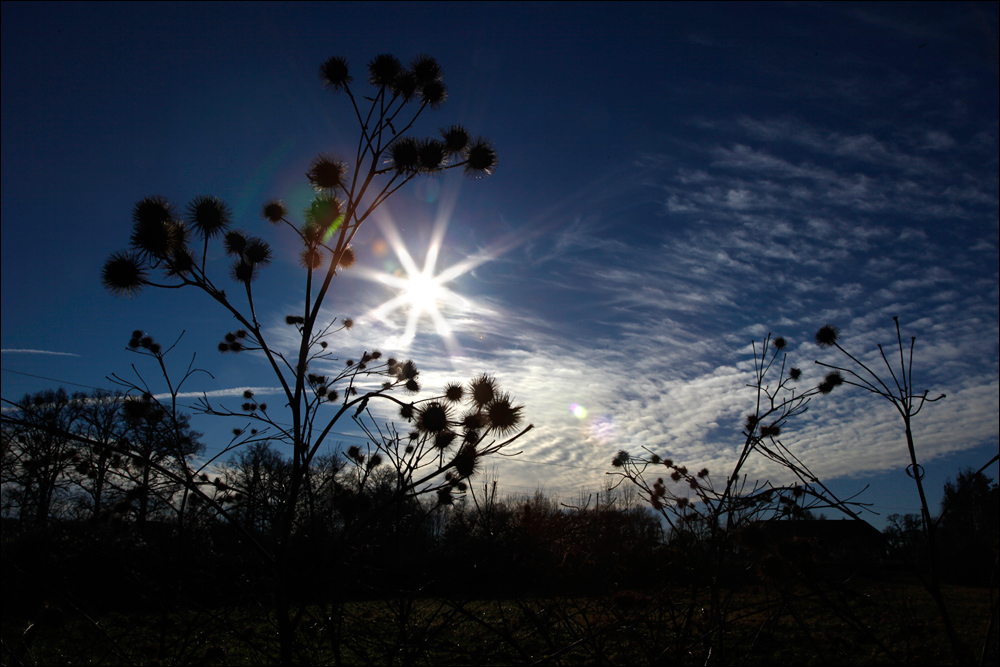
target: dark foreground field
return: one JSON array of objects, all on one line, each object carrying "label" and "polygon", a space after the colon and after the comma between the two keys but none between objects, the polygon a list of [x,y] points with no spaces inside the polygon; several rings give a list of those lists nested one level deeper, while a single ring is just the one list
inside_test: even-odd
[{"label": "dark foreground field", "polygon": [[[703,639],[712,622],[691,592],[676,588],[657,592],[624,590],[608,596],[466,600],[409,596],[303,607],[295,659],[304,664],[493,665],[520,664],[705,664],[770,664],[807,665],[956,664],[931,599],[917,583],[865,580],[824,590],[749,587],[728,600],[723,643],[715,642],[710,656],[705,656]],[[206,599],[182,612],[89,615],[69,601],[44,604],[29,614],[13,613],[5,605],[2,632],[4,665],[275,665],[279,654],[276,625],[263,607],[215,607]],[[949,587],[945,591],[964,643],[975,651],[973,663],[997,664],[997,633],[993,631],[985,656],[981,655],[993,601],[989,588]]]}]

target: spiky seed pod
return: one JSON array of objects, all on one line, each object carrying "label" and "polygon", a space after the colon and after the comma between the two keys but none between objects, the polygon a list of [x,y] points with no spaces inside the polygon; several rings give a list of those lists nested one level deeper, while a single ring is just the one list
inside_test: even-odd
[{"label": "spiky seed pod", "polygon": [[417,172],[421,166],[420,159],[420,145],[416,139],[409,137],[399,137],[389,148],[389,156],[393,167],[399,174],[409,174]]},{"label": "spiky seed pod", "polygon": [[133,209],[132,220],[136,223],[157,223],[161,224],[176,219],[176,217],[173,206],[167,199],[161,196],[152,196],[143,199],[136,203]]},{"label": "spiky seed pod", "polygon": [[495,148],[489,139],[482,137],[477,137],[466,148],[462,153],[466,161],[464,173],[475,180],[491,175],[494,171],[498,163],[498,157]]},{"label": "spiky seed pod", "polygon": [[683,476],[682,475],[679,471],[675,470],[675,471],[671,473],[670,478],[675,482],[679,482]]},{"label": "spiky seed pod", "polygon": [[342,221],[342,204],[338,198],[331,196],[319,196],[313,200],[304,215],[306,227],[312,227],[320,233],[321,237],[314,239],[307,234],[307,240],[313,243],[319,243],[325,241],[326,234],[337,229]]},{"label": "spiky seed pod", "polygon": [[140,346],[146,349],[151,349],[152,345],[153,345],[154,341],[150,336],[144,336],[140,341]]},{"label": "spiky seed pod", "polygon": [[828,324],[819,329],[815,336],[815,341],[818,346],[823,347],[830,347],[836,344],[840,333],[839,329],[835,326]]},{"label": "spiky seed pod", "polygon": [[464,387],[458,383],[449,383],[445,389],[445,399],[450,402],[457,403],[461,401],[464,395]]},{"label": "spiky seed pod", "polygon": [[138,293],[146,283],[146,272],[136,255],[126,251],[120,251],[111,255],[102,269],[101,278],[103,286],[116,296],[125,297],[130,297]]},{"label": "spiky seed pod", "polygon": [[229,350],[235,352],[239,352],[245,349],[243,345],[238,341],[229,343]]},{"label": "spiky seed pod", "polygon": [[361,453],[360,447],[356,445],[353,445],[348,448],[347,452],[347,456],[355,461],[361,463],[364,459],[364,454]]},{"label": "spiky seed pod", "polygon": [[235,342],[236,341],[236,337],[235,333],[229,332],[225,334],[224,339],[227,343]]},{"label": "spiky seed pod", "polygon": [[457,124],[440,130],[441,135],[444,141],[445,149],[449,155],[453,155],[461,153],[468,145],[470,141],[470,136],[467,130],[462,126]]},{"label": "spiky seed pod", "polygon": [[333,389],[328,389],[327,400],[330,402],[334,402],[338,400],[339,396],[339,392]]},{"label": "spiky seed pod", "polygon": [[453,442],[457,436],[456,432],[449,430],[439,431],[435,436],[434,446],[439,449],[443,450],[448,448]]},{"label": "spiky seed pod", "polygon": [[433,109],[438,109],[446,100],[448,95],[446,86],[440,81],[431,81],[422,86],[420,91],[422,99]]},{"label": "spiky seed pod", "polygon": [[383,461],[381,455],[374,453],[369,458],[368,468],[372,469],[380,465]]},{"label": "spiky seed pod", "polygon": [[421,432],[436,433],[445,430],[448,426],[450,419],[447,407],[435,401],[431,403],[425,408],[419,411],[417,417],[416,426]]},{"label": "spiky seed pod", "polygon": [[339,259],[338,266],[344,269],[347,269],[354,265],[356,261],[356,256],[355,252],[351,246],[346,246],[342,251]]},{"label": "spiky seed pod", "polygon": [[230,274],[234,281],[244,283],[248,283],[253,282],[256,278],[258,273],[256,265],[240,258],[231,268]]},{"label": "spiky seed pod", "polygon": [[348,330],[352,328],[354,324],[354,322],[352,318],[345,318],[343,321],[343,325],[345,329],[349,329]]},{"label": "spiky seed pod", "polygon": [[776,424],[772,424],[767,426],[761,426],[759,433],[761,437],[777,437],[781,431],[780,427]]},{"label": "spiky seed pod", "polygon": [[780,336],[773,339],[772,344],[776,350],[780,351],[786,347],[786,340]]},{"label": "spiky seed pod", "polygon": [[168,257],[179,247],[183,245],[185,238],[184,227],[174,220],[157,220],[152,216],[144,216],[134,221],[130,242],[135,249],[148,256],[159,259],[164,259]]},{"label": "spiky seed pod", "polygon": [[470,390],[473,401],[477,407],[484,407],[493,400],[500,387],[494,377],[486,374],[482,374],[474,378],[470,383]]},{"label": "spiky seed pod", "polygon": [[396,78],[391,87],[394,93],[407,102],[413,99],[419,86],[419,83],[415,75],[410,71],[403,71]]},{"label": "spiky seed pod", "polygon": [[524,406],[513,406],[510,394],[504,393],[496,396],[485,408],[489,423],[489,430],[501,436],[506,435],[515,429],[523,419],[522,413]]},{"label": "spiky seed pod", "polygon": [[411,360],[407,360],[407,361],[397,365],[397,374],[399,378],[407,380],[414,379],[420,374],[415,363]]},{"label": "spiky seed pod", "polygon": [[167,275],[174,276],[181,276],[189,274],[195,266],[195,260],[188,248],[184,247],[177,247],[171,256],[168,260]]},{"label": "spiky seed pod", "polygon": [[419,54],[410,62],[410,70],[421,85],[440,80],[442,76],[441,68],[435,58],[425,54]]},{"label": "spiky seed pod", "polygon": [[255,265],[266,265],[270,263],[272,257],[272,253],[269,244],[257,237],[251,237],[248,241],[243,254],[246,260]]},{"label": "spiky seed pod", "polygon": [[248,244],[248,240],[244,233],[235,230],[226,233],[224,239],[226,254],[230,256],[239,256],[244,252]]},{"label": "spiky seed pod", "polygon": [[348,63],[346,58],[334,56],[330,58],[323,63],[320,68],[320,76],[325,88],[336,92],[345,88],[353,80],[349,73]]},{"label": "spiky seed pod", "polygon": [[369,72],[369,82],[375,86],[391,86],[403,69],[402,65],[398,59],[390,54],[380,54],[370,61],[368,66]]},{"label": "spiky seed pod", "polygon": [[242,404],[242,409],[246,412],[252,412],[256,409],[254,404],[250,402],[246,402]]},{"label": "spiky seed pod", "polygon": [[630,456],[628,452],[624,450],[620,450],[611,461],[613,467],[621,467],[625,465],[630,460]]},{"label": "spiky seed pod", "polygon": [[287,325],[300,325],[304,323],[304,317],[295,315],[287,315],[285,319]]},{"label": "spiky seed pod", "polygon": [[458,476],[463,479],[471,477],[476,473],[479,466],[479,454],[474,446],[466,445],[461,448],[452,463]]},{"label": "spiky seed pod", "polygon": [[197,197],[190,202],[187,207],[188,221],[204,238],[211,238],[223,232],[230,226],[232,219],[231,209],[219,197],[203,195]]},{"label": "spiky seed pod", "polygon": [[800,379],[802,373],[801,369],[793,367],[789,372],[789,378],[794,381]]},{"label": "spiky seed pod", "polygon": [[404,386],[409,392],[416,393],[420,391],[420,384],[416,380],[412,379],[406,382]]},{"label": "spiky seed pod", "polygon": [[826,375],[822,383],[818,387],[819,391],[824,394],[829,394],[834,388],[843,384],[845,380],[842,374],[838,371],[832,371]]},{"label": "spiky seed pod", "polygon": [[431,139],[427,139],[421,143],[419,153],[420,166],[423,171],[428,172],[439,172],[446,162],[446,155],[443,142]]},{"label": "spiky seed pod", "polygon": [[707,468],[703,468],[698,472],[697,477],[701,479],[703,479],[708,476],[709,476],[709,471]]},{"label": "spiky seed pod", "polygon": [[275,199],[270,199],[262,207],[261,216],[273,224],[280,224],[287,215],[288,211],[284,204],[279,200]]},{"label": "spiky seed pod", "polygon": [[414,414],[414,406],[411,402],[411,404],[406,404],[400,407],[399,413],[401,418],[407,421],[409,421],[413,418]]},{"label": "spiky seed pod", "polygon": [[217,347],[217,348],[220,352],[225,353],[230,351],[229,346],[229,344],[225,342],[220,342]]},{"label": "spiky seed pod", "polygon": [[245,390],[243,394],[243,397],[248,400],[252,399],[254,395],[254,393],[250,390]]},{"label": "spiky seed pod", "polygon": [[313,160],[310,170],[306,174],[316,192],[332,194],[336,190],[345,188],[345,176],[347,172],[347,164],[340,159],[325,154],[321,154]]},{"label": "spiky seed pod", "polygon": [[471,432],[478,431],[484,428],[487,425],[486,416],[481,412],[477,410],[475,411],[470,411],[463,415],[461,422],[464,429]]},{"label": "spiky seed pod", "polygon": [[325,255],[321,248],[309,247],[301,252],[299,258],[299,263],[305,268],[311,270],[315,270],[321,267],[325,260]]}]

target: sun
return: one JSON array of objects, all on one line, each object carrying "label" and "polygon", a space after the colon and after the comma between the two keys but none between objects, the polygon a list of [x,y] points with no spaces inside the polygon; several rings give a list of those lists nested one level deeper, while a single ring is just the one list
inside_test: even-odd
[{"label": "sun", "polygon": [[392,316],[396,311],[405,310],[407,314],[403,332],[391,343],[405,349],[412,343],[423,323],[429,320],[451,354],[457,352],[459,347],[452,328],[445,316],[445,312],[462,314],[473,307],[472,301],[458,294],[447,286],[452,281],[494,257],[489,253],[480,253],[442,270],[436,268],[447,224],[447,217],[439,218],[434,227],[431,241],[421,268],[416,262],[402,240],[394,222],[389,217],[382,217],[378,222],[386,241],[398,260],[400,268],[394,272],[363,269],[358,274],[362,277],[385,285],[396,291],[396,295],[367,314],[392,327],[399,327]]}]

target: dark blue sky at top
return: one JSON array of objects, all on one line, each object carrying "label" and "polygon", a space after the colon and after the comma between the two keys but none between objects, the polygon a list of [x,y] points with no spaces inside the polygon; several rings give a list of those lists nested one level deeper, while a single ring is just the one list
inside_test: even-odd
[{"label": "dark blue sky at top", "polygon": [[[892,340],[892,314],[918,339],[917,367],[930,387],[950,396],[923,414],[925,456],[940,463],[933,484],[996,453],[998,436],[998,164],[997,5],[993,3],[792,4],[222,3],[4,3],[2,27],[2,387],[5,400],[62,383],[109,387],[104,377],[139,360],[124,351],[129,332],[139,327],[168,343],[187,330],[176,357],[182,367],[192,352],[216,376],[197,390],[275,385],[259,364],[218,357],[214,345],[233,323],[198,294],[150,291],[125,302],[103,292],[98,273],[108,254],[127,245],[131,206],[145,195],[162,194],[181,206],[198,194],[214,193],[233,205],[238,225],[274,241],[279,259],[257,289],[276,323],[302,292],[291,243],[256,217],[263,200],[280,196],[300,211],[308,196],[304,171],[319,151],[348,152],[357,130],[347,101],[321,89],[317,66],[331,55],[346,55],[362,95],[365,63],[377,53],[431,54],[440,61],[451,98],[418,126],[422,135],[457,121],[494,140],[501,159],[496,175],[477,183],[453,174],[400,191],[386,208],[414,257],[423,258],[435,218],[454,202],[438,265],[447,266],[481,252],[492,258],[448,285],[472,304],[447,311],[462,349],[446,351],[426,318],[407,351],[433,379],[493,372],[522,400],[537,431],[524,444],[523,462],[502,465],[500,482],[517,492],[541,486],[567,500],[600,487],[613,453],[646,445],[694,465],[724,468],[739,438],[749,341],[773,331],[790,339],[790,356],[807,370],[824,354],[809,342],[816,327],[833,320],[862,352]],[[846,391],[813,408],[794,437],[809,463],[849,491],[875,481],[874,501],[883,513],[915,510],[891,413]],[[393,329],[362,315],[393,295],[375,283],[344,275],[330,314],[360,319],[344,343],[345,357],[379,344]],[[373,252],[382,228],[373,223],[358,238],[359,268],[392,270],[392,259]],[[572,404],[588,408],[583,420],[569,411]]]}]

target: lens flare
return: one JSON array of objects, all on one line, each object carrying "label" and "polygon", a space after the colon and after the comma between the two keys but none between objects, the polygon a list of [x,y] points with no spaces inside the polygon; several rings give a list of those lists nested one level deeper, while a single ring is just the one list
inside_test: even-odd
[{"label": "lens flare", "polygon": [[587,417],[587,410],[583,406],[574,403],[570,406],[570,410],[574,416],[579,419],[583,419]]}]

